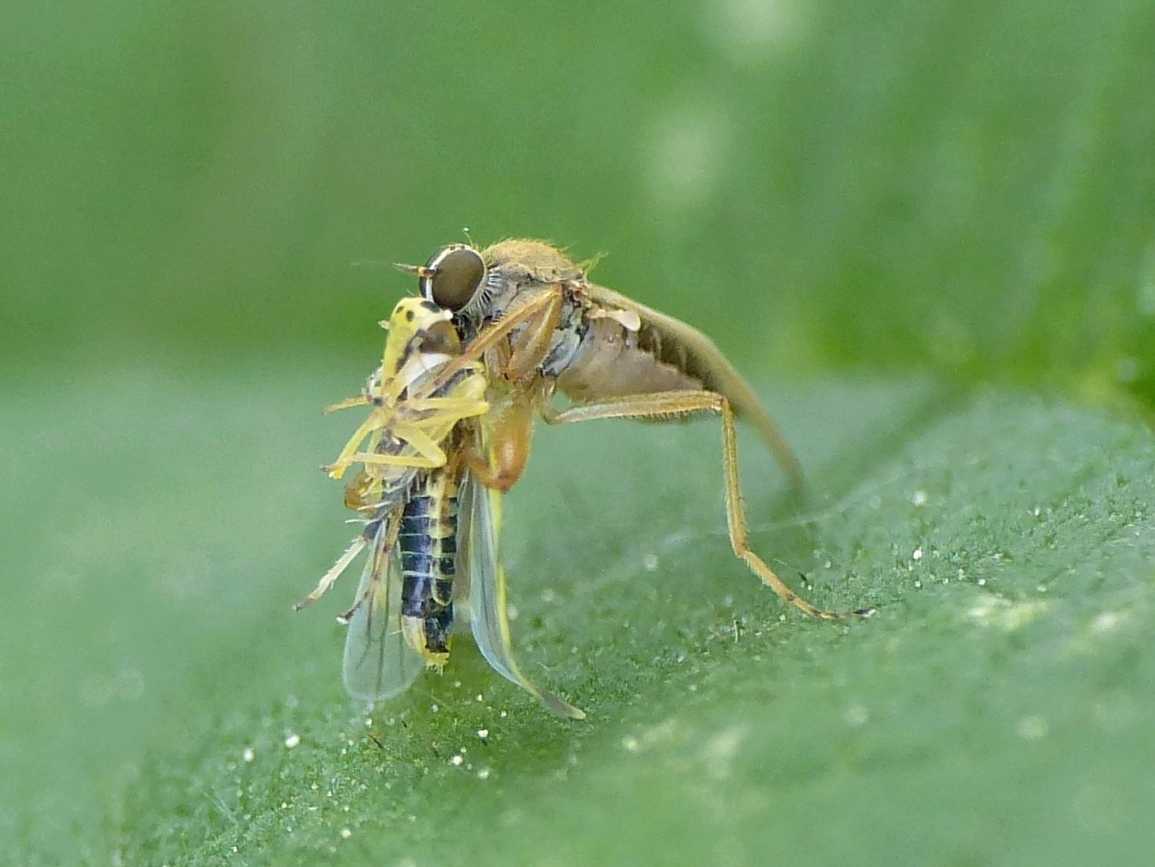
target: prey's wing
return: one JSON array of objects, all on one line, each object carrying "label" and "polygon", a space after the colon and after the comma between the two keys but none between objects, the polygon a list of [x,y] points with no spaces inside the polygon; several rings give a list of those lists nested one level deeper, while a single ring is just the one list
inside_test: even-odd
[{"label": "prey's wing", "polygon": [[493,492],[467,475],[463,483],[460,500],[459,537],[465,546],[459,560],[468,576],[470,621],[472,633],[481,652],[492,667],[505,678],[527,690],[556,715],[573,719],[585,719],[584,712],[534,684],[522,673],[513,655],[506,605],[506,588],[505,575],[498,556],[498,538],[500,519],[500,495]]},{"label": "prey's wing", "polygon": [[400,584],[396,553],[383,520],[371,542],[354,604],[347,616],[348,629],[343,660],[343,683],[348,693],[355,699],[370,702],[391,698],[407,689],[424,668],[422,657],[405,642],[400,625]]}]

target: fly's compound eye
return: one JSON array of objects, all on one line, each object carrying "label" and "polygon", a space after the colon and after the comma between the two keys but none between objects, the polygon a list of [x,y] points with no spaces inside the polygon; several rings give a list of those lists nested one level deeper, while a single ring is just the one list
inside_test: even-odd
[{"label": "fly's compound eye", "polygon": [[456,312],[468,306],[477,293],[485,277],[486,269],[480,253],[468,245],[459,244],[445,247],[437,252],[420,272],[420,290],[423,296],[440,307]]}]

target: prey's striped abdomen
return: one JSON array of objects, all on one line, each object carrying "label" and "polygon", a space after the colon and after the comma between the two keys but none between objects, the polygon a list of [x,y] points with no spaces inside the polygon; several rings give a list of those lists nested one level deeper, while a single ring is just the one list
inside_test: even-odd
[{"label": "prey's striped abdomen", "polygon": [[407,641],[433,665],[443,665],[448,659],[450,636],[453,623],[453,585],[456,574],[457,482],[452,472],[435,470],[419,477],[404,510],[398,542],[402,568],[402,592],[401,607],[402,621]]}]

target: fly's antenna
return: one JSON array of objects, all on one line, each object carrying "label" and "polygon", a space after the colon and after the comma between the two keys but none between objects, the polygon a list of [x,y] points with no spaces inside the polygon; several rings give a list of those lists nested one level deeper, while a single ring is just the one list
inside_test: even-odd
[{"label": "fly's antenna", "polygon": [[377,268],[388,268],[392,264],[384,260],[364,258],[366,259],[357,259],[349,261],[349,267],[354,268],[366,268],[370,267]]},{"label": "fly's antenna", "polygon": [[437,270],[425,267],[427,266],[412,265],[403,263],[392,263],[392,267],[401,272],[407,274],[421,278],[431,277]]}]

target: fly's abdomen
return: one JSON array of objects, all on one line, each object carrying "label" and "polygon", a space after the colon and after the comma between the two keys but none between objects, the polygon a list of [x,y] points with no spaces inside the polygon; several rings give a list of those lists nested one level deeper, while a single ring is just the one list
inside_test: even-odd
[{"label": "fly's abdomen", "polygon": [[402,589],[401,610],[403,627],[407,641],[424,656],[429,665],[443,666],[448,658],[450,637],[453,621],[453,587],[456,571],[457,486],[453,472],[436,470],[419,478],[404,509],[398,543],[402,568]]},{"label": "fly's abdomen", "polygon": [[578,403],[636,394],[701,389],[702,382],[682,368],[663,361],[653,352],[639,344],[638,335],[611,317],[601,317],[585,323],[578,341],[562,364],[543,368],[543,372],[557,376],[558,387]]}]

